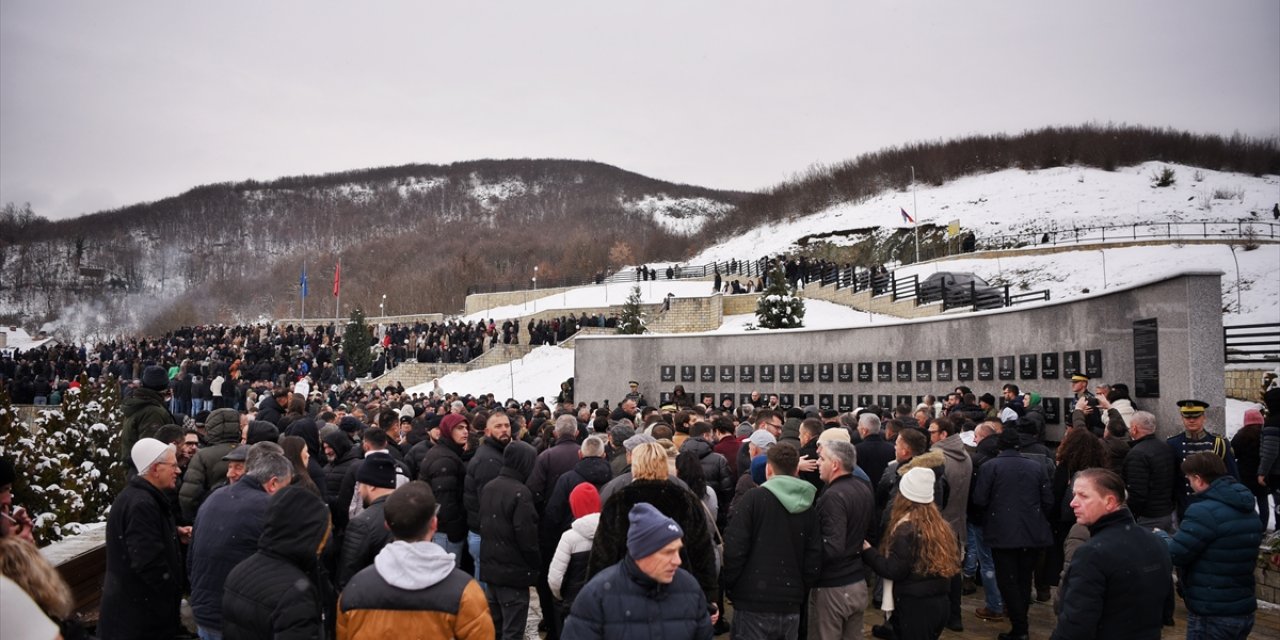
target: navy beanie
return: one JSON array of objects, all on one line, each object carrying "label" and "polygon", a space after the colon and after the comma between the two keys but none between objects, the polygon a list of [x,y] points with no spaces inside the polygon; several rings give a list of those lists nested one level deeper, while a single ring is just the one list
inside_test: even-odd
[{"label": "navy beanie", "polygon": [[630,524],[627,536],[627,547],[629,555],[635,560],[650,556],[675,540],[683,537],[683,531],[675,521],[662,513],[649,503],[641,502],[632,507],[628,515]]}]

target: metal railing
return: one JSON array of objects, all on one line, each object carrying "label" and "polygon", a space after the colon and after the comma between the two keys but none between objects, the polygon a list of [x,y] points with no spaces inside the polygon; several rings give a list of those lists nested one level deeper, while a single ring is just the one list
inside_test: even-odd
[{"label": "metal railing", "polygon": [[1223,326],[1224,362],[1229,363],[1280,363],[1280,323],[1255,324],[1227,326]]},{"label": "metal railing", "polygon": [[1259,221],[1238,221],[1234,222],[1150,222],[1119,225],[1078,226],[1064,228],[1034,229],[1015,234],[999,234],[976,239],[977,250],[1005,249],[1029,246],[1050,246],[1096,242],[1137,241],[1147,239],[1238,239],[1246,242],[1259,239],[1280,239],[1280,223]]}]

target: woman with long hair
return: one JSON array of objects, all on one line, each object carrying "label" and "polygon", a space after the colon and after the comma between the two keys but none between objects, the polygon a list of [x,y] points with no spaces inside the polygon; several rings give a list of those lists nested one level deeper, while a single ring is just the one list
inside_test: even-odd
[{"label": "woman with long hair", "polygon": [[1051,489],[1054,500],[1054,507],[1050,514],[1050,526],[1055,542],[1044,554],[1043,574],[1053,585],[1058,583],[1064,562],[1064,547],[1069,533],[1076,520],[1073,510],[1070,505],[1073,497],[1072,484],[1077,471],[1092,468],[1109,468],[1109,454],[1102,440],[1087,429],[1068,428],[1056,451],[1056,465],[1051,483]]},{"label": "woman with long hair", "polygon": [[862,555],[863,561],[884,579],[883,609],[891,614],[890,622],[898,640],[938,639],[949,616],[950,578],[960,572],[960,554],[954,532],[943,518],[934,501],[935,473],[929,468],[913,468],[900,479],[899,492],[893,503],[888,527],[879,550],[864,541]]},{"label": "woman with long hair", "polygon": [[301,486],[314,493],[317,497],[321,497],[322,493],[309,474],[307,467],[310,456],[305,439],[298,436],[286,436],[281,439],[280,444],[287,458],[293,466],[293,477],[290,484]]}]

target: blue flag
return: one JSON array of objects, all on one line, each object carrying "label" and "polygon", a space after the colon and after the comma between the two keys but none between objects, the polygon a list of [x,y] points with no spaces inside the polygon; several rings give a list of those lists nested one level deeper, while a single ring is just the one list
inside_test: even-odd
[{"label": "blue flag", "polygon": [[301,294],[302,297],[306,297],[308,294],[308,279],[306,271],[306,267],[304,263],[299,283],[300,284]]}]

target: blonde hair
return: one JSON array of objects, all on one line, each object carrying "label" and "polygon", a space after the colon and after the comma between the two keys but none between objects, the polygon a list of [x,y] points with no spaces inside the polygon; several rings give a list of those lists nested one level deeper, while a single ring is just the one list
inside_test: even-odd
[{"label": "blonde hair", "polygon": [[632,473],[633,480],[666,480],[669,475],[668,454],[662,445],[656,442],[639,444],[631,453]]},{"label": "blonde hair", "polygon": [[73,613],[73,601],[70,589],[59,573],[40,553],[34,545],[24,540],[10,536],[0,537],[0,572],[20,586],[45,613],[52,618],[60,621],[68,618]]}]

